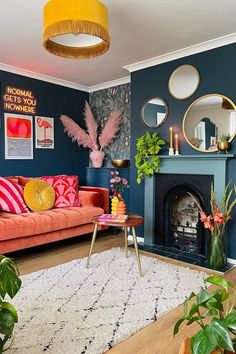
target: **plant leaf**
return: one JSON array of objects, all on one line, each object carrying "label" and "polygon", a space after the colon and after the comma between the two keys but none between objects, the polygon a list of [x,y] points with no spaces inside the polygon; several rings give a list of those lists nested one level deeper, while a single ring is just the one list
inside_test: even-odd
[{"label": "plant leaf", "polygon": [[230,282],[228,281],[224,278],[220,276],[215,275],[215,276],[208,277],[205,281],[215,285],[217,285],[222,287],[226,290],[228,290],[228,288],[232,288],[235,286]]},{"label": "plant leaf", "polygon": [[201,290],[197,295],[196,300],[196,304],[199,305],[205,302],[211,298],[212,297],[205,289],[201,289]]},{"label": "plant leaf", "polygon": [[0,280],[1,278],[0,288],[4,291],[12,298],[13,298],[20,288],[21,286],[21,280],[18,276],[16,267],[13,261],[6,257],[0,261]]},{"label": "plant leaf", "polygon": [[232,312],[230,312],[226,317],[224,320],[224,322],[225,326],[231,329],[236,330],[236,312],[234,311]]},{"label": "plant leaf", "polygon": [[221,347],[220,348],[228,350],[233,352],[234,350],[231,337],[229,331],[223,322],[216,318],[214,318],[211,323],[207,326],[204,328],[205,333],[208,333],[208,340],[211,341],[217,341],[217,346]]},{"label": "plant leaf", "polygon": [[194,338],[191,343],[192,347],[193,354],[211,354],[212,352],[215,348],[215,344],[213,344],[205,334],[203,330],[201,330]]},{"label": "plant leaf", "polygon": [[173,332],[174,336],[179,332],[180,325],[185,321],[185,318],[181,318],[181,319],[177,321],[174,327],[174,328]]}]

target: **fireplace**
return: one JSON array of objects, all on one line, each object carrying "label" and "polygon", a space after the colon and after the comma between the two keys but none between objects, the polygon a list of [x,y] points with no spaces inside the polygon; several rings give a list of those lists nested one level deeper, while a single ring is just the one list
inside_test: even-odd
[{"label": "fireplace", "polygon": [[205,236],[205,231],[199,217],[199,213],[198,204],[202,207],[204,211],[209,212],[210,188],[214,176],[208,175],[174,174],[156,174],[154,179],[155,187],[155,231],[154,244],[161,246],[171,247],[183,252],[187,252],[206,256],[208,251],[209,243],[209,238]]}]

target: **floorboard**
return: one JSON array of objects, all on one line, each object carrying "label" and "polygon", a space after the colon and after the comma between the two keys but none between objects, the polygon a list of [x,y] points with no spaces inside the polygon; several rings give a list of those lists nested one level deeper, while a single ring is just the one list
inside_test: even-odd
[{"label": "floorboard", "polygon": [[[197,327],[193,326],[188,327],[184,326],[178,335],[174,339],[172,333],[175,322],[182,316],[182,305],[163,316],[158,320],[127,339],[110,350],[108,354],[178,354],[179,347],[182,341],[186,336],[194,334]],[[79,237],[22,251],[14,253],[10,255],[17,262],[21,275],[26,274],[43,269],[55,266],[59,264],[65,263],[75,259],[82,258],[87,256],[92,236],[88,235],[87,236]],[[123,247],[124,245],[122,234],[114,235],[108,231],[99,232],[94,248],[94,253],[99,252],[116,247]],[[176,261],[153,255],[157,258],[179,265],[187,266],[193,269],[202,270],[200,267]],[[226,278],[236,283],[236,268],[227,273]],[[140,252],[151,257],[150,253]]]}]

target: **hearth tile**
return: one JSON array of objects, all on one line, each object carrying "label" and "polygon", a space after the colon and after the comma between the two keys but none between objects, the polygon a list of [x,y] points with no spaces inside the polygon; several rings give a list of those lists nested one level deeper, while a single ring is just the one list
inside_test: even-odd
[{"label": "hearth tile", "polygon": [[194,258],[187,257],[183,255],[179,255],[171,254],[171,255],[167,257],[174,259],[175,259],[179,261],[186,262],[192,264],[196,264],[197,260],[193,259]]}]

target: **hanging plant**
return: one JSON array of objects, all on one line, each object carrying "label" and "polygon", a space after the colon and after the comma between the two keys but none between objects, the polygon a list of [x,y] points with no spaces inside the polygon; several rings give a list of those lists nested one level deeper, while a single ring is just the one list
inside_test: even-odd
[{"label": "hanging plant", "polygon": [[156,155],[158,155],[162,147],[166,143],[155,133],[151,134],[148,132],[137,139],[136,147],[137,153],[135,156],[135,164],[137,168],[137,183],[140,184],[142,180],[146,177],[151,177],[153,174],[158,172],[159,170],[160,158]]}]

